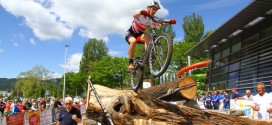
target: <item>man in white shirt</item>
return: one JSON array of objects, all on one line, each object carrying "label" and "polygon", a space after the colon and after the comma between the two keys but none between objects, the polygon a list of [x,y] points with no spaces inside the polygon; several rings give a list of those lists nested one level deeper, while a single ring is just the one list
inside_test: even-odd
[{"label": "man in white shirt", "polygon": [[243,99],[249,100],[253,100],[253,94],[252,96],[250,90],[246,90],[246,94],[247,95],[243,96]]},{"label": "man in white shirt", "polygon": [[254,103],[253,110],[257,111],[255,113],[255,114],[254,118],[257,119],[269,119],[270,115],[271,114],[268,114],[272,112],[272,96],[270,94],[266,93],[265,92],[265,87],[264,83],[258,83],[256,87],[257,87],[257,91],[258,93],[255,97],[254,95],[253,101]]}]

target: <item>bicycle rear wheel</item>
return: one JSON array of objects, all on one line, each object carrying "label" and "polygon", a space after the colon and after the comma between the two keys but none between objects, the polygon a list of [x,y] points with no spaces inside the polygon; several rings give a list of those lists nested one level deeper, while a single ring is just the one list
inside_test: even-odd
[{"label": "bicycle rear wheel", "polygon": [[158,77],[162,75],[167,69],[170,63],[172,55],[173,48],[173,44],[172,40],[171,40],[169,35],[165,33],[163,33],[161,34],[155,38],[154,43],[154,45],[149,56],[149,63],[150,71],[153,77]]},{"label": "bicycle rear wheel", "polygon": [[135,59],[134,63],[135,69],[131,70],[131,77],[130,81],[131,79],[130,85],[132,90],[134,91],[138,91],[141,87],[143,83],[143,78],[144,68],[139,65],[138,63],[138,59]]}]

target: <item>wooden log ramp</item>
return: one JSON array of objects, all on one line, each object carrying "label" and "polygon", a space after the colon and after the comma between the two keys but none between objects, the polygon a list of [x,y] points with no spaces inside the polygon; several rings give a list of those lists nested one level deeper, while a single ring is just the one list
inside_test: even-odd
[{"label": "wooden log ramp", "polygon": [[[200,109],[169,103],[169,101],[189,100],[193,99],[196,94],[197,88],[195,85],[196,82],[190,77],[185,77],[171,82],[165,83],[135,92],[130,90],[118,90],[112,89],[99,85],[94,85],[94,89],[95,88],[105,108],[111,117],[112,120],[115,125],[269,125],[270,123],[263,121],[258,121],[225,114],[221,113],[213,112],[208,112]],[[105,115],[94,95],[90,86],[90,84],[88,87],[86,111],[86,116],[99,122],[105,124],[109,124]]]}]

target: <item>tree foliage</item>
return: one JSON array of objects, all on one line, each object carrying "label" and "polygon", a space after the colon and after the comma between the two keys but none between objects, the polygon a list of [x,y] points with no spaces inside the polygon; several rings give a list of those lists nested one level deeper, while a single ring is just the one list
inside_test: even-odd
[{"label": "tree foliage", "polygon": [[[65,94],[71,96],[77,96],[83,94],[86,83],[86,78],[85,81],[82,81],[83,77],[82,79],[83,76],[79,73],[71,72],[67,72],[65,78],[66,76],[65,83]],[[63,88],[64,82],[64,75],[62,78],[61,85],[60,83],[61,88]]]},{"label": "tree foliage", "polygon": [[[30,70],[25,72],[21,72],[17,77],[17,81],[15,85],[15,89],[17,92],[22,92],[25,98],[26,97],[44,97],[45,95],[45,90],[47,89],[51,89],[53,88],[48,86],[53,85],[57,82],[54,80],[52,80],[51,75],[50,75],[48,70],[42,66],[38,66],[40,65],[34,67]],[[55,90],[51,90],[52,92]]]},{"label": "tree foliage", "polygon": [[89,39],[87,43],[86,42],[83,48],[83,54],[82,58],[80,62],[80,73],[83,75],[87,75],[91,72],[94,71],[96,63],[100,61],[106,56],[108,55],[108,48],[106,46],[104,41],[102,40],[98,40],[94,38],[95,39]]},{"label": "tree foliage", "polygon": [[122,87],[125,81],[128,81],[127,77],[129,73],[129,71],[127,68],[127,59],[122,57],[116,57],[106,56],[106,57],[101,60],[101,61],[97,63],[96,68],[97,69],[93,72],[91,72],[91,79],[94,83],[99,84],[113,88],[116,87]]},{"label": "tree foliage", "polygon": [[182,26],[184,30],[185,34],[184,38],[185,42],[200,42],[201,39],[203,35],[204,31],[204,25],[202,21],[202,17],[193,12],[192,15],[186,16],[183,18],[183,22],[184,21]]}]

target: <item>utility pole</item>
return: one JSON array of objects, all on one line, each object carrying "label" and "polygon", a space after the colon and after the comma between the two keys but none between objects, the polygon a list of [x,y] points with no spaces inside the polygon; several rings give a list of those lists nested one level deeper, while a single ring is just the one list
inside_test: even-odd
[{"label": "utility pole", "polygon": [[64,73],[64,79],[63,92],[63,100],[62,101],[66,100],[65,99],[65,91],[66,77],[66,65],[67,57],[66,59],[67,53],[67,48],[70,46],[66,44],[65,47],[65,60]]}]

